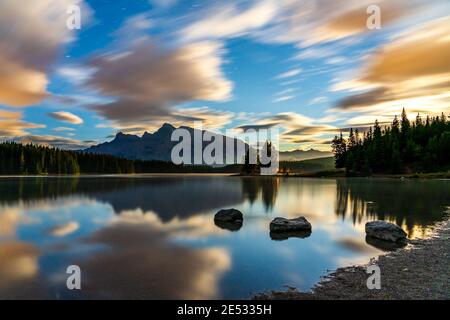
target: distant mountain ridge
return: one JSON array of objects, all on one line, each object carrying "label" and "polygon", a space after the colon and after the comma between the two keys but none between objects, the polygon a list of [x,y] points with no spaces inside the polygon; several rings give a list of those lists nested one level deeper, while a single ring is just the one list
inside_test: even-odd
[{"label": "distant mountain ridge", "polygon": [[[132,160],[148,160],[171,161],[171,156],[172,148],[180,142],[171,140],[172,132],[177,129],[171,124],[166,123],[154,133],[145,132],[141,137],[134,135],[126,134],[119,132],[112,141],[89,147],[83,151],[90,153],[103,154],[108,154]],[[216,133],[211,133],[214,138],[218,137],[222,137],[224,144],[223,152],[224,164],[228,151],[229,155],[232,151],[226,150],[225,146],[230,145],[234,145],[234,163],[238,162],[236,157],[238,146],[247,149],[249,146],[239,139],[230,138]],[[183,126],[179,128],[188,130],[191,134],[191,158],[193,162],[194,144],[193,137],[196,130],[189,127]],[[212,142],[203,142],[202,151]]]},{"label": "distant mountain ridge", "polygon": [[315,149],[303,150],[297,149],[299,150],[296,150],[280,152],[280,161],[298,161],[314,159],[332,157],[333,153],[332,152],[320,151]]},{"label": "distant mountain ridge", "polygon": [[[120,132],[116,134],[115,138],[111,141],[92,146],[84,150],[85,152],[99,154],[107,154],[132,160],[148,160],[171,161],[171,153],[174,146],[180,142],[170,140],[173,132],[176,128],[168,123],[164,123],[158,130],[153,133],[146,132],[140,137],[136,135],[126,134]],[[311,149],[305,151],[299,150],[280,152],[280,161],[298,161],[332,156],[332,153]],[[224,143],[224,159],[230,151],[225,149],[225,145],[234,145],[234,152],[235,162],[243,160],[236,158],[238,145],[247,149],[248,145],[241,140],[224,136],[219,134],[212,133],[213,137],[222,136]],[[189,131],[193,137],[195,129],[185,126],[179,127]],[[211,143],[209,142],[203,142],[202,150]],[[192,160],[194,150],[193,141],[191,141]]]}]

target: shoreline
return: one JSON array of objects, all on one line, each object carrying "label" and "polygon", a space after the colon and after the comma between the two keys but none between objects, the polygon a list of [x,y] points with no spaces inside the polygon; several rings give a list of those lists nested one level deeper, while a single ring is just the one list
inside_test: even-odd
[{"label": "shoreline", "polygon": [[[285,291],[270,291],[257,294],[251,298],[255,300],[382,300],[435,299],[450,300],[450,218],[435,225],[432,232],[428,238],[409,240],[408,247],[373,258],[365,265],[351,266],[340,268],[322,277],[320,281],[308,292],[300,292],[293,288],[289,288]],[[370,275],[366,273],[367,265],[379,265],[381,272],[381,290],[369,290],[366,285],[367,279]]]}]

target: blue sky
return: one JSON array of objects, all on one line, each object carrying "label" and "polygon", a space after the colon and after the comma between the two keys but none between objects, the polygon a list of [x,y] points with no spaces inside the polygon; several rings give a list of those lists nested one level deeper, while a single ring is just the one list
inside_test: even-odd
[{"label": "blue sky", "polygon": [[[255,125],[280,128],[281,149],[314,148],[329,151],[329,142],[335,134],[351,126],[365,128],[376,119],[387,123],[405,107],[412,118],[418,113],[435,114],[449,112],[450,50],[448,31],[450,19],[450,6],[446,1],[398,0],[385,1],[347,0],[338,1],[326,0],[183,1],[177,0],[37,0],[25,7],[13,0],[4,0],[0,7],[0,139],[39,143],[68,148],[78,148],[108,140],[119,131],[136,134],[154,131],[165,122],[192,127],[194,121],[203,121],[203,126],[212,130],[238,129]],[[67,8],[75,3],[81,10],[81,30],[67,29]],[[374,4],[380,8],[381,28],[370,30],[367,26],[367,8]]]}]

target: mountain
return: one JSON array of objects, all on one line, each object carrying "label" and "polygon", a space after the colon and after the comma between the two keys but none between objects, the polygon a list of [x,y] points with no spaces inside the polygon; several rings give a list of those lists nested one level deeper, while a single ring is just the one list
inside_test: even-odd
[{"label": "mountain", "polygon": [[329,152],[325,152],[313,149],[309,149],[311,150],[297,150],[280,152],[280,161],[299,161],[312,159],[321,158],[332,157],[333,153]]},{"label": "mountain", "polygon": [[[172,148],[180,142],[171,140],[172,132],[177,129],[171,124],[166,123],[154,133],[145,132],[141,137],[134,135],[118,133],[112,141],[103,143],[83,150],[88,153],[103,154],[108,154],[132,160],[150,160],[171,161],[171,156]],[[231,153],[234,152],[234,163],[238,162],[236,156],[238,147],[247,149],[249,146],[240,140],[227,137],[222,135],[209,132],[213,137],[212,141],[218,138],[224,140],[223,155],[224,163],[227,156],[231,158]],[[179,128],[185,129],[190,133],[191,141],[191,158],[194,162],[194,135],[199,131],[192,128],[183,126]],[[212,142],[208,141],[202,143],[202,150]],[[234,146],[234,150],[226,150],[227,145]]]}]

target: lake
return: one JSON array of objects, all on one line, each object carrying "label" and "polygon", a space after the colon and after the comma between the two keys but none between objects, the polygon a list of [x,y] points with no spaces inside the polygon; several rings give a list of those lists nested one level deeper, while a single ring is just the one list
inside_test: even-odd
[{"label": "lake", "polygon": [[[291,286],[307,291],[329,270],[353,264],[362,264],[386,250],[382,245],[365,241],[364,222],[380,219],[400,224],[410,238],[426,236],[432,225],[444,218],[450,207],[450,180],[403,180],[362,178],[322,179],[177,175],[143,175],[138,176],[34,177],[0,177],[0,299],[19,298],[64,299],[220,299],[249,298],[254,293]],[[304,215],[312,224],[312,234],[289,237],[277,237],[269,234],[269,223],[276,216],[293,218]],[[214,213],[223,208],[236,208],[244,213],[243,226],[215,225]],[[71,264],[81,268],[81,290],[68,290],[66,269]]]}]

